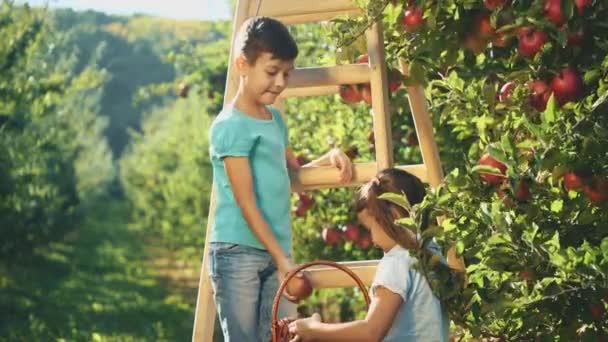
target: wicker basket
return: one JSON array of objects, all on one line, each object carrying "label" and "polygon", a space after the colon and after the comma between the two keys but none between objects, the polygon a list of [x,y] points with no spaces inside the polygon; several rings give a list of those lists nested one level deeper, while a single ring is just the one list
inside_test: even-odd
[{"label": "wicker basket", "polygon": [[288,329],[288,325],[294,319],[290,318],[286,318],[278,319],[278,306],[283,293],[290,279],[291,279],[301,271],[312,266],[323,265],[336,268],[348,274],[356,283],[363,294],[366,303],[369,308],[370,300],[367,287],[365,285],[357,275],[345,266],[335,262],[321,260],[307,263],[299,266],[284,279],[280,286],[274,299],[272,310],[272,342],[288,342],[292,336],[290,336]]}]

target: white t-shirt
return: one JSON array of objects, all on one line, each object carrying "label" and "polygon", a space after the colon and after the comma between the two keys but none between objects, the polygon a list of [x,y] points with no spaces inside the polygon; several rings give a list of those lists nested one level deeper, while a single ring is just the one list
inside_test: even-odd
[{"label": "white t-shirt", "polygon": [[418,261],[409,255],[408,251],[398,244],[385,254],[379,262],[373,283],[370,290],[372,297],[379,285],[402,297],[403,302],[395,318],[391,327],[383,341],[388,342],[443,342],[449,340],[449,319],[439,300],[433,293],[423,274],[412,267]]}]

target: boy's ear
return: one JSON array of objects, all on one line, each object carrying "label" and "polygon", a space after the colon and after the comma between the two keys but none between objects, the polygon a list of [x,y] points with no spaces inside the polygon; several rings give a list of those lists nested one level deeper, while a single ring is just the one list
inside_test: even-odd
[{"label": "boy's ear", "polygon": [[241,55],[240,55],[236,57],[235,61],[234,61],[237,73],[242,76],[247,70],[248,66],[248,64],[245,56]]}]

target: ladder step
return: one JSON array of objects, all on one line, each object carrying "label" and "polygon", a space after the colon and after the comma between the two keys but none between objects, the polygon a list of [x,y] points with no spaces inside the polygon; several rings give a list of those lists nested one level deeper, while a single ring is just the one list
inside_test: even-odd
[{"label": "ladder step", "polygon": [[339,92],[339,86],[335,85],[328,85],[330,86],[307,87],[289,88],[285,89],[281,95],[282,98],[294,97],[317,96],[330,95],[335,94]]},{"label": "ladder step", "polygon": [[259,4],[259,16],[281,17],[285,17],[302,15],[321,14],[329,12],[343,13],[347,12],[351,12],[359,9],[352,0],[325,0],[321,1],[299,0],[258,0],[254,1],[250,1],[249,10],[249,16],[255,16]]},{"label": "ladder step", "polygon": [[290,77],[288,88],[316,87],[321,86],[338,85],[347,84],[370,83],[370,68],[368,64],[351,64],[349,65],[340,65],[328,67],[321,67],[299,68],[295,69]]},{"label": "ladder step", "polygon": [[343,10],[339,11],[323,12],[319,12],[307,14],[291,15],[275,17],[284,24],[289,26],[290,25],[328,21],[342,15],[359,15],[363,14],[363,10],[356,8],[358,9]]},{"label": "ladder step", "polygon": [[[354,172],[352,181],[348,183],[339,183],[339,170],[334,167],[325,166],[321,167],[302,167],[299,171],[292,174],[292,191],[297,192],[308,190],[331,188],[348,187],[358,186],[367,182],[377,174],[377,162],[363,162],[354,164]],[[421,179],[425,183],[428,179],[426,166],[422,164],[398,166],[395,167],[409,172]]]},{"label": "ladder step", "polygon": [[[313,266],[305,270],[309,273],[313,287],[317,289],[330,288],[343,288],[356,287],[357,285],[352,278],[343,272],[335,268],[322,265],[317,266]],[[370,286],[373,280],[379,260],[367,260],[365,261],[339,262],[339,264],[347,267],[359,277],[365,285]]]}]

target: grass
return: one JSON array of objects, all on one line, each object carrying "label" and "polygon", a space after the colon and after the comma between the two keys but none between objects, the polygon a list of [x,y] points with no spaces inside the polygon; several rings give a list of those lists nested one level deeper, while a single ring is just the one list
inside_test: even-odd
[{"label": "grass", "polygon": [[128,212],[121,203],[108,203],[97,208],[93,214],[84,221],[82,227],[64,242],[54,244],[37,253],[27,262],[14,263],[10,260],[0,261],[0,341],[186,341],[191,339],[196,293],[196,287],[184,287],[181,282],[173,281],[156,268],[154,261],[167,255],[153,255],[163,248],[150,248],[139,235],[129,230],[127,224]]}]

